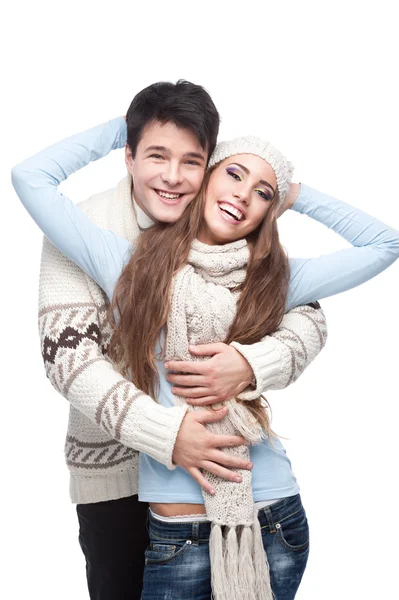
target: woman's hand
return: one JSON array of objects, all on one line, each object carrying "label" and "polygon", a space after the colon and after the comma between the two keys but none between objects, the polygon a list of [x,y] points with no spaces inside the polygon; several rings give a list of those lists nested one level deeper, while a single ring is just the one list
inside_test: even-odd
[{"label": "woman's hand", "polygon": [[279,217],[287,210],[291,209],[297,198],[300,192],[301,186],[299,183],[291,183],[288,193],[281,206],[278,215]]}]

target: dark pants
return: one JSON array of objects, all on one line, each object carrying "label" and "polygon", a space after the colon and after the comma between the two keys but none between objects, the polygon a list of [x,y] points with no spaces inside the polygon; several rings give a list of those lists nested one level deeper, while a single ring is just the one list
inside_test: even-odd
[{"label": "dark pants", "polygon": [[144,553],[149,541],[146,525],[148,504],[139,502],[137,496],[132,496],[127,498],[90,504],[83,504],[77,505],[77,512],[80,526],[79,535],[79,541],[86,559],[86,569],[88,585],[91,600],[140,600],[141,596],[144,565]]}]

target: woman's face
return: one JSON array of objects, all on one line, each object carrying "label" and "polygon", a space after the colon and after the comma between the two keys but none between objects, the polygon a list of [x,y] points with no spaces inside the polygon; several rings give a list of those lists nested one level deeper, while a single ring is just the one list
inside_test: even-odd
[{"label": "woman's face", "polygon": [[259,157],[251,154],[241,154],[229,157],[220,163],[211,174],[207,187],[203,220],[198,238],[202,242],[211,245],[220,245],[244,238],[257,228],[264,218],[271,205],[277,186],[276,178],[273,169],[266,161]]}]

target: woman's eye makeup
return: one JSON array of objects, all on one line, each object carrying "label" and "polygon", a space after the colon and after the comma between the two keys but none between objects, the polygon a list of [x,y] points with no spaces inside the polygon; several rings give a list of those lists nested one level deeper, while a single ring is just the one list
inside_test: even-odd
[{"label": "woman's eye makeup", "polygon": [[238,181],[242,181],[242,177],[240,173],[235,169],[231,168],[227,168],[226,170],[229,175]]},{"label": "woman's eye makeup", "polygon": [[[273,195],[271,191],[263,189],[264,188],[257,188],[256,187],[255,192],[265,200],[267,201],[271,201],[273,199]],[[233,168],[228,168],[227,167],[226,172],[237,181],[242,181],[243,177],[241,173],[237,170]]]},{"label": "woman's eye makeup", "polygon": [[258,188],[254,191],[264,199],[268,201],[271,201],[273,198],[271,191],[267,191],[263,189],[259,188]]},{"label": "woman's eye makeup", "polygon": [[[260,188],[255,188],[255,192],[266,201],[272,201],[274,195],[271,190]],[[241,182],[243,180],[243,176],[240,171],[239,171],[235,168],[231,167],[227,167],[226,170],[227,174],[236,180]]]}]

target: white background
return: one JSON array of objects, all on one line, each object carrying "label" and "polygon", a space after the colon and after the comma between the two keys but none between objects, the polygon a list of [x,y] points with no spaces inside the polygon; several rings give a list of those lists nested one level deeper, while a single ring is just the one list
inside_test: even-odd
[{"label": "white background", "polygon": [[[95,2],[85,0],[14,2],[2,11],[1,24],[2,91],[1,128],[2,163],[1,176],[2,223],[1,232],[2,326],[1,545],[3,554],[0,593],[2,598],[87,599],[84,562],[77,540],[77,519],[68,495],[68,473],[62,454],[69,405],[46,381],[40,353],[36,321],[38,271],[42,236],[21,206],[8,180],[11,166],[53,142],[125,112],[135,92],[156,81],[185,78],[208,88],[222,116],[221,138],[244,134],[266,136],[286,153],[296,166],[295,179],[344,199],[399,228],[398,180],[398,34],[393,1],[263,2]],[[311,529],[311,554],[297,600],[398,598],[398,526],[395,496],[397,473],[398,274],[398,262],[381,276],[346,294],[322,301],[329,323],[329,340],[325,350],[297,383],[285,391],[271,393],[275,431],[289,439],[285,443],[299,482]],[[292,255],[319,255],[345,246],[341,239],[307,218],[289,213],[281,219],[282,240]],[[63,188],[76,201],[114,185],[124,174],[123,152],[119,151],[72,177]]]}]

